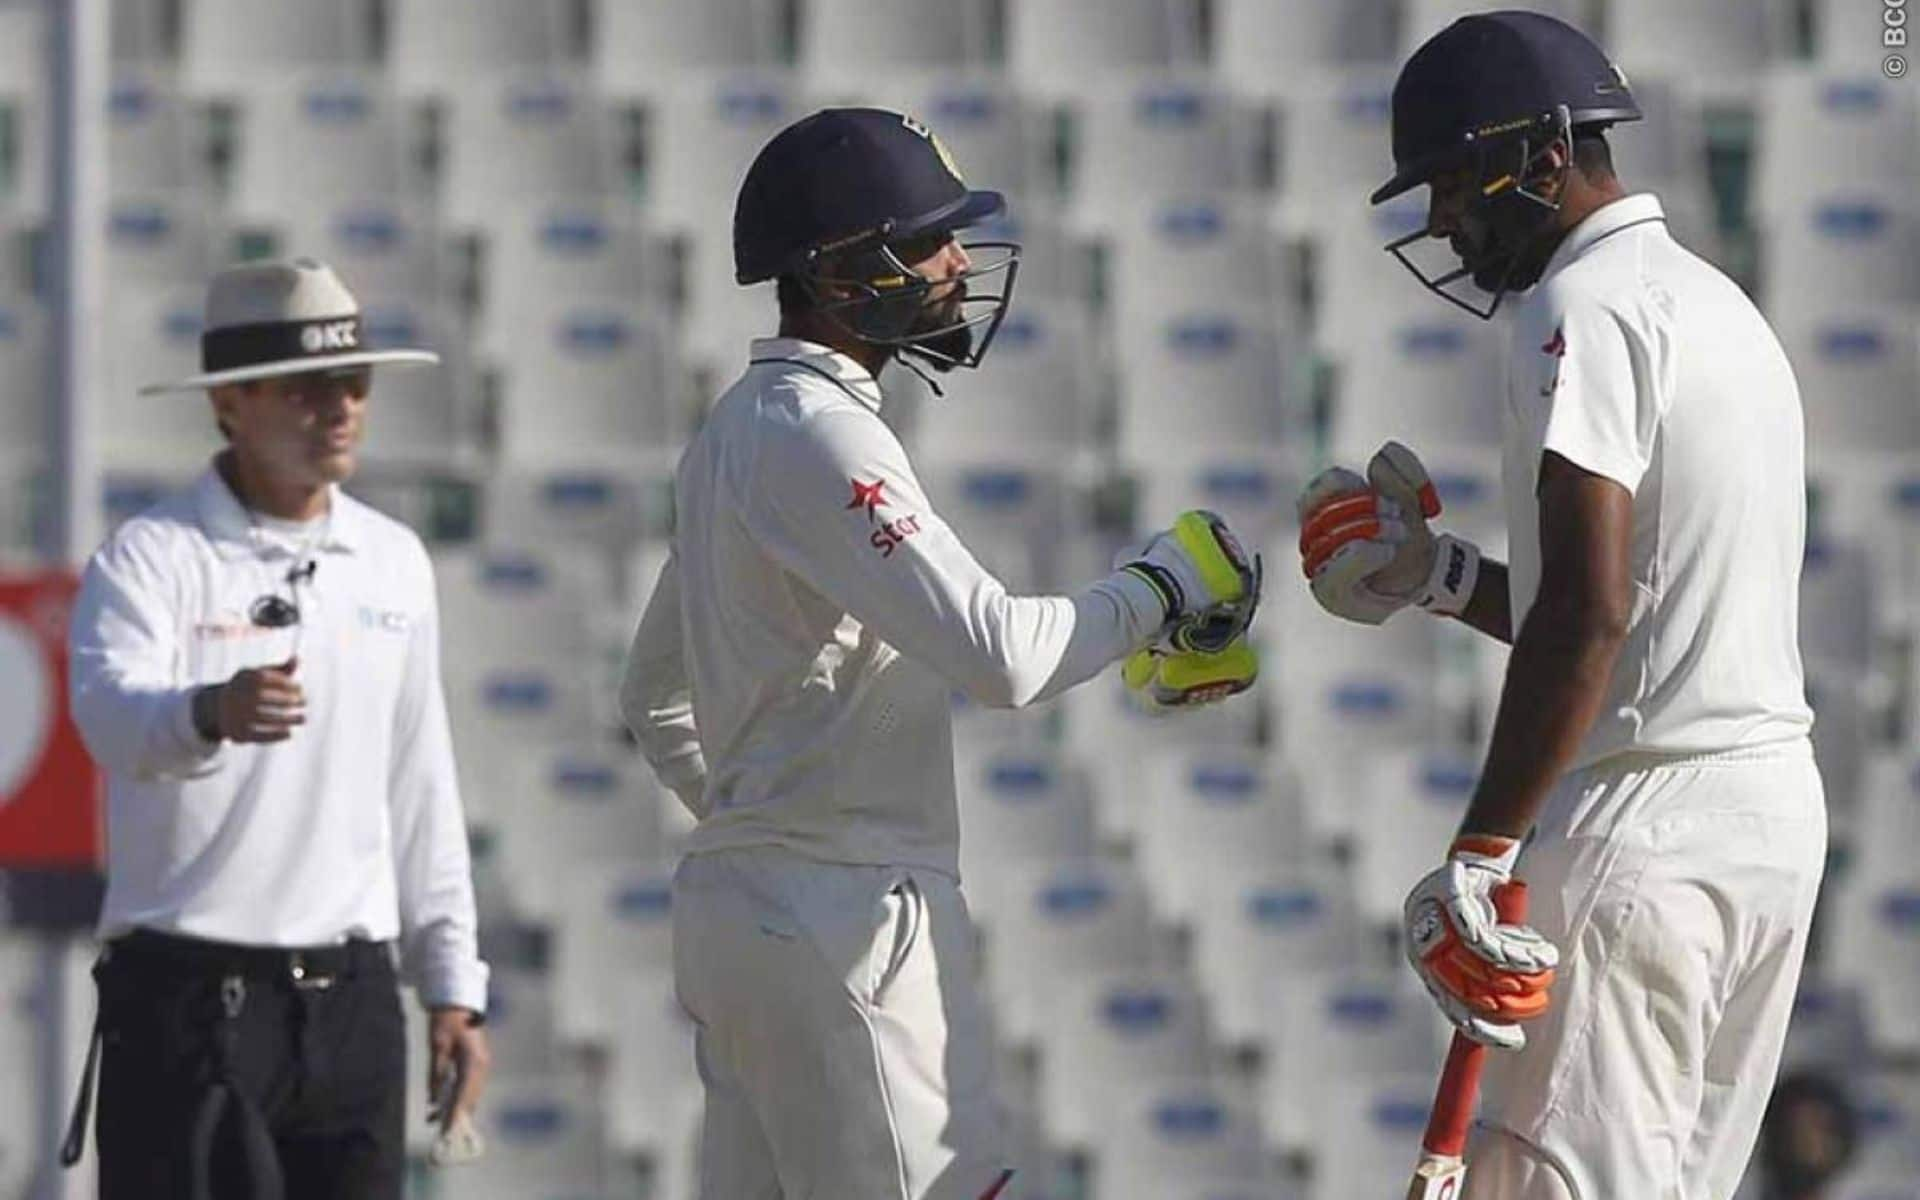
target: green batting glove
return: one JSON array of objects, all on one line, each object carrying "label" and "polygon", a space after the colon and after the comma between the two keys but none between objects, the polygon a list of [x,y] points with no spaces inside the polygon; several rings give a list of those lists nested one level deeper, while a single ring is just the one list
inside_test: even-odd
[{"label": "green batting glove", "polygon": [[1123,680],[1150,711],[1160,712],[1192,708],[1220,702],[1249,689],[1258,678],[1259,666],[1258,653],[1243,634],[1237,634],[1218,651],[1179,651],[1171,649],[1166,638],[1134,653],[1123,663]]}]

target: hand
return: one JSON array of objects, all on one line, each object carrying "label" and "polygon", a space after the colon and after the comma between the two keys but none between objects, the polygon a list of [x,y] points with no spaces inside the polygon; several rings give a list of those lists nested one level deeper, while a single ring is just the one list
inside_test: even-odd
[{"label": "hand", "polygon": [[474,1014],[465,1007],[434,1007],[429,1020],[428,1089],[432,1107],[427,1118],[441,1128],[432,1153],[438,1163],[463,1161],[480,1156],[485,1146],[472,1124],[472,1116],[486,1085],[491,1065],[490,1047],[483,1027],[474,1023]]},{"label": "hand", "polygon": [[220,738],[239,743],[269,743],[288,740],[294,728],[305,723],[305,704],[303,686],[294,678],[299,661],[296,657],[277,667],[241,669],[227,682],[213,687],[196,696],[196,704],[205,703],[213,712],[212,726]]},{"label": "hand", "polygon": [[1299,499],[1302,564],[1316,598],[1329,613],[1361,623],[1379,624],[1410,603],[1436,613],[1455,614],[1465,609],[1477,581],[1479,552],[1472,544],[1450,535],[1433,535],[1427,522],[1442,511],[1441,501],[1425,467],[1410,449],[1390,440],[1371,459],[1366,480],[1346,468],[1329,468],[1309,483]]},{"label": "hand", "polygon": [[1140,697],[1149,711],[1163,712],[1220,702],[1249,689],[1258,677],[1258,655],[1244,635],[1237,635],[1220,651],[1179,651],[1163,639],[1134,653],[1124,662],[1122,675],[1126,686]]},{"label": "hand", "polygon": [[1455,1027],[1482,1044],[1504,1049],[1520,1049],[1526,1042],[1519,1023],[1546,1011],[1558,950],[1530,926],[1501,923],[1495,910],[1494,890],[1509,880],[1521,845],[1516,839],[1483,835],[1461,835],[1450,849],[1447,862],[1419,882],[1406,900],[1403,915],[1408,960],[1425,986]]},{"label": "hand", "polygon": [[1245,629],[1258,602],[1261,578],[1259,559],[1249,557],[1221,518],[1209,511],[1196,509],[1180,514],[1171,528],[1155,535],[1120,567],[1150,584],[1162,601],[1166,626],[1194,617],[1224,615],[1235,626],[1232,632],[1219,637],[1215,645],[1224,645],[1234,634]]}]

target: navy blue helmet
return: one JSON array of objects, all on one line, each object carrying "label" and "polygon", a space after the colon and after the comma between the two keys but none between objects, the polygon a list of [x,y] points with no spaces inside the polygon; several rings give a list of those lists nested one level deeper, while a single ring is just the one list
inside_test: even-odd
[{"label": "navy blue helmet", "polygon": [[[1376,205],[1441,176],[1465,170],[1476,185],[1467,218],[1471,233],[1454,243],[1463,263],[1459,269],[1435,277],[1408,259],[1406,248],[1427,234],[1422,230],[1387,247],[1430,289],[1482,317],[1490,317],[1506,291],[1533,283],[1525,277],[1539,239],[1549,232],[1577,130],[1598,129],[1642,117],[1625,76],[1586,34],[1552,17],[1525,11],[1496,11],[1462,17],[1431,38],[1412,55],[1399,76],[1392,98],[1393,177],[1371,194]],[[1484,309],[1446,290],[1463,277],[1493,296]],[[1547,157],[1555,146],[1562,151],[1557,169]]]},{"label": "navy blue helmet", "polygon": [[871,108],[843,108],[818,111],[781,131],[763,148],[747,172],[737,200],[733,226],[736,279],[742,286],[785,277],[800,283],[824,311],[860,340],[915,354],[940,370],[977,366],[1006,312],[1019,262],[1019,247],[1008,243],[966,244],[973,266],[955,281],[930,281],[910,270],[914,248],[932,249],[957,231],[993,217],[1005,207],[1000,192],[969,189],[949,151],[926,125],[903,113]]}]

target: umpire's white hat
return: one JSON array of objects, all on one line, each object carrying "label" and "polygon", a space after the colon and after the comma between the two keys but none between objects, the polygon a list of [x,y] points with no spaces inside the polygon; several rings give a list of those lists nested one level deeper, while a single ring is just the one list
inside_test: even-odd
[{"label": "umpire's white hat", "polygon": [[209,287],[201,344],[202,372],[185,380],[142,387],[141,395],[194,390],[285,375],[370,365],[431,365],[439,362],[437,354],[417,349],[366,350],[362,345],[361,311],[357,300],[330,267],[311,258],[242,264],[219,272]]}]

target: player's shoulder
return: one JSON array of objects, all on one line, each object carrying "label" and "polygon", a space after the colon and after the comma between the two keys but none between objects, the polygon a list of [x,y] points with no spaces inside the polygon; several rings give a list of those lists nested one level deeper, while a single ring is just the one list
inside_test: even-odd
[{"label": "player's shoulder", "polygon": [[123,521],[107,535],[92,557],[95,562],[118,567],[162,567],[178,560],[199,534],[200,526],[196,487],[172,491],[155,499],[135,514]]},{"label": "player's shoulder", "polygon": [[777,453],[841,455],[895,444],[895,434],[875,410],[836,380],[800,365],[770,368],[755,390],[750,418],[761,446]]}]

